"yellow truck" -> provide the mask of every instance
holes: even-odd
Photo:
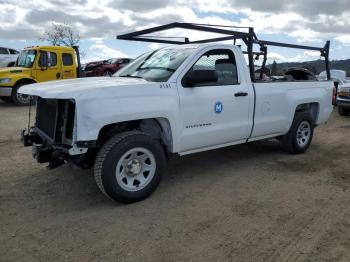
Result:
[[[19,55],[14,67],[11,67],[0,69],[0,98],[5,101],[11,101],[17,105],[28,105],[30,101],[30,97],[17,92],[20,86],[29,84],[55,80],[75,78],[79,77],[81,73],[81,69],[79,51],[77,47],[47,46],[26,47]]]

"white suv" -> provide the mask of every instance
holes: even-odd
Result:
[[[19,54],[19,51],[10,48],[0,47],[0,68],[3,67],[13,66],[15,63]]]

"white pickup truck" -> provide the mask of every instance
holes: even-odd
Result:
[[[0,68],[14,66],[15,63],[19,55],[19,51],[18,51],[14,49],[4,47],[0,47]]]
[[[312,140],[314,127],[326,121],[332,112],[332,100],[333,84],[328,81],[262,82],[252,83],[244,57],[239,47],[231,45],[213,44],[194,45],[190,44],[163,48],[141,56],[112,77],[76,79],[34,84],[21,87],[20,93],[37,97],[36,123],[29,133],[22,136],[26,145],[32,145],[34,157],[40,162],[50,162],[49,167],[53,168],[69,160],[80,166],[94,166],[95,179],[102,192],[112,199],[125,202],[133,202],[146,198],[159,184],[169,153],[182,155],[269,138],[278,138],[289,152],[298,154],[306,151]]]

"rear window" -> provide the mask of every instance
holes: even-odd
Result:
[[[73,58],[72,54],[67,53],[63,53],[62,56],[63,65],[65,66],[69,66],[73,65]]]

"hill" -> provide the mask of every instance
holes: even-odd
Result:
[[[317,74],[325,70],[325,64],[323,60],[315,60],[313,61],[299,62],[277,63],[276,66],[277,70],[276,71],[276,75],[280,75],[288,69],[292,67],[299,67],[306,68],[313,72]],[[347,60],[335,60],[331,61],[331,69],[345,70],[346,71],[348,76],[350,75],[350,59],[345,59]],[[266,66],[271,69],[273,64]]]

